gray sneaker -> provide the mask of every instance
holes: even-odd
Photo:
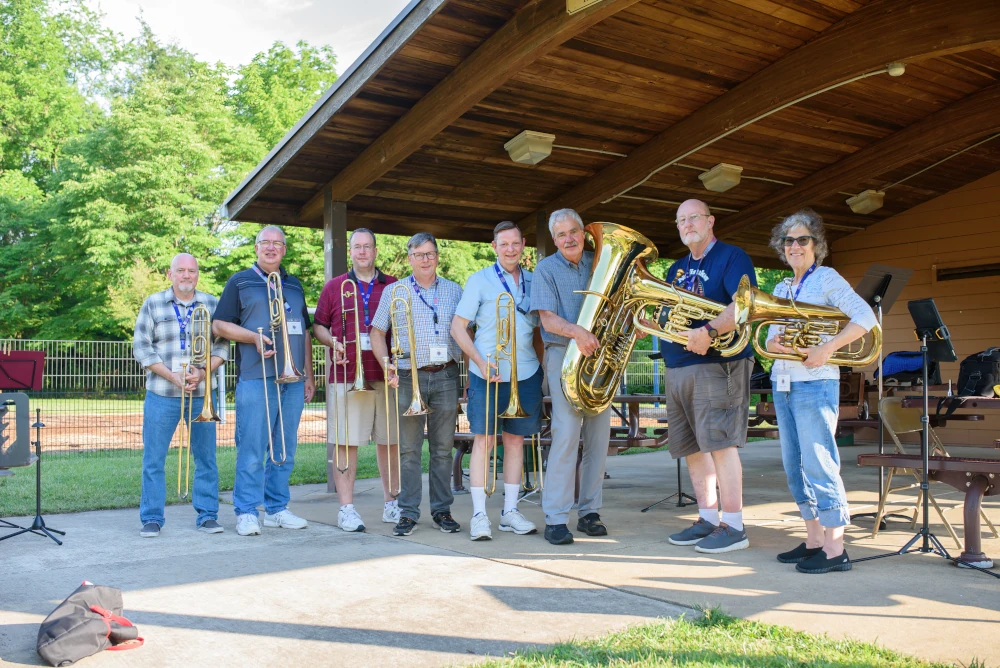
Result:
[[[695,551],[703,553],[717,554],[744,549],[748,547],[749,543],[745,529],[738,531],[721,522],[710,535],[697,542],[695,546]]]
[[[683,546],[694,545],[704,538],[710,535],[717,527],[703,518],[699,517],[699,519],[687,528],[680,532],[672,534],[668,537],[668,541],[674,545]]]
[[[224,529],[218,521],[213,519],[208,519],[198,526],[198,531],[210,534],[223,533]]]

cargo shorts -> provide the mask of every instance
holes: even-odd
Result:
[[[750,378],[753,367],[753,359],[738,359],[667,369],[666,384],[669,453],[675,459],[701,452],[709,453],[731,447],[743,447],[746,442],[750,397]]]

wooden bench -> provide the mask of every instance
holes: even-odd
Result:
[[[1000,460],[956,457],[931,456],[928,461],[928,478],[951,486],[965,493],[963,509],[964,521],[964,550],[958,560],[984,568],[993,568],[993,561],[982,552],[980,516],[983,496],[1000,496]],[[922,470],[922,456],[914,454],[863,454],[858,456],[858,465]]]

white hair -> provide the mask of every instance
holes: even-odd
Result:
[[[260,230],[257,235],[255,241],[255,245],[261,241],[261,238],[264,233],[270,231],[276,231],[281,234],[283,242],[286,242],[286,238],[285,234],[281,228],[277,226],[273,225],[267,225]]]
[[[550,235],[554,237],[554,228],[557,223],[567,219],[576,222],[580,229],[584,228],[583,220],[579,214],[574,210],[570,208],[565,208],[554,211],[549,217],[548,226],[550,233]]]
[[[179,253],[172,258],[169,269],[172,271],[176,269],[176,266],[179,260],[183,258],[191,258],[195,263],[196,267],[198,266],[198,262],[196,258],[192,255],[183,251],[182,253]]]

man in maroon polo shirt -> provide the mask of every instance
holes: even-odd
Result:
[[[346,532],[364,532],[365,526],[353,503],[358,448],[372,440],[376,443],[377,462],[381,477],[385,504],[382,521],[394,524],[399,520],[399,507],[389,491],[399,484],[399,469],[393,465],[391,482],[387,473],[387,463],[397,461],[398,437],[396,433],[396,400],[390,396],[387,423],[384,372],[373,354],[370,341],[370,322],[378,307],[383,291],[397,279],[378,270],[375,266],[377,254],[375,235],[370,229],[358,228],[352,232],[349,241],[352,270],[327,282],[318,301],[313,328],[314,337],[329,348],[331,358],[328,391],[336,388],[336,421],[334,414],[328,415],[332,428],[337,427],[341,466],[347,458],[350,464],[343,473],[334,465],[333,474],[340,506],[337,523]],[[345,327],[341,299],[341,286],[349,278],[357,284],[357,295],[345,300],[349,309],[357,303],[360,337],[355,334],[354,313],[348,313],[346,320],[346,352],[342,343],[345,339]],[[364,380],[372,392],[347,392],[347,388],[356,380],[356,340],[361,343]],[[349,453],[344,447],[345,443],[349,445]]]

